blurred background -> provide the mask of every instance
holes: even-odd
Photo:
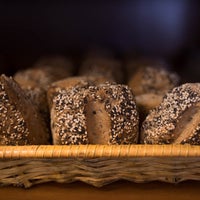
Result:
[[[169,0],[165,1],[157,0],[119,0],[113,1],[109,0],[105,1],[94,1],[88,0],[82,1],[78,0],[70,1],[47,1],[43,0],[39,1],[22,1],[5,1],[0,3],[0,72],[12,73],[20,68],[27,67],[31,65],[39,56],[47,54],[60,54],[69,55],[76,58],[88,49],[94,46],[104,47],[113,50],[117,56],[125,57],[126,55],[137,54],[163,58],[168,60],[181,75],[186,80],[195,82],[200,81],[200,7],[199,1],[191,0]]]

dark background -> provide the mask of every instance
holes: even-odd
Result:
[[[75,56],[80,55],[89,48],[95,46],[101,46],[111,49],[119,56],[125,56],[131,52],[136,52],[141,55],[150,56],[157,56],[168,60],[183,76],[192,77],[194,82],[199,80],[200,46],[200,28],[200,7],[198,1],[186,0],[169,0],[165,1],[157,0],[127,0],[113,1],[109,0],[105,1],[80,1],[77,0],[73,1],[6,1],[0,3],[0,50],[1,72],[11,73],[21,68],[30,66],[39,56],[49,54],[61,54]]]

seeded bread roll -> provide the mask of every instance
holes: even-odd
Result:
[[[0,111],[1,109],[0,116],[0,145],[21,145],[44,144],[49,144],[49,135],[44,122],[40,114],[32,103],[27,97],[24,92],[16,82],[11,78],[6,77],[5,75],[1,75],[0,78]]]
[[[109,83],[97,85],[91,85],[86,80],[77,84],[72,84],[73,86],[61,90],[55,95],[50,104],[51,114],[51,124],[53,139],[53,143],[62,145],[67,144],[129,144],[136,143],[138,139],[138,114],[133,95],[129,88],[124,85],[113,84]]]
[[[54,128],[54,122],[55,112],[53,109],[54,105],[54,98],[58,96],[60,93],[65,92],[72,90],[77,87],[87,88],[92,85],[98,85],[107,81],[108,80],[101,76],[73,76],[75,77],[71,77],[64,79],[60,80],[51,84],[48,90],[47,96],[48,98],[49,108],[51,111],[50,117],[51,119],[51,130],[55,129]],[[58,141],[59,140],[55,138],[55,134],[52,133],[53,143],[56,144],[62,144],[56,141]],[[84,141],[83,139],[82,143]],[[65,143],[61,143],[63,144]],[[80,143],[81,145],[81,142]]]
[[[183,144],[187,143],[195,145],[200,144],[200,111],[199,113],[200,105],[200,83],[188,83],[174,88],[171,92],[167,93],[162,102],[159,106],[152,110],[143,123],[141,133],[141,143],[150,144]]]
[[[143,115],[144,116],[140,118],[145,118],[145,117],[149,112],[149,111],[157,106],[161,103],[163,97],[169,90],[178,85],[179,79],[178,75],[175,73],[168,70],[163,67],[159,67],[147,66],[149,65],[138,68],[134,74],[133,74],[128,83],[129,86],[132,90],[136,97],[136,102],[141,111],[141,115]]]
[[[121,63],[117,60],[113,58],[96,56],[94,57],[90,57],[85,59],[79,69],[79,71],[78,75],[83,76],[103,76],[109,80],[109,81],[113,81],[118,83],[122,83],[124,80],[124,76]]]

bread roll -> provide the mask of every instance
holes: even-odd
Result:
[[[192,144],[200,144],[200,111],[199,113],[200,107],[200,83],[187,83],[175,88],[171,91],[167,93],[162,102],[159,106],[152,110],[143,123],[141,133],[141,140],[140,138],[141,143],[150,144],[183,144],[187,143]]]
[[[177,74],[163,67],[159,66],[151,66],[145,65],[147,66],[142,66],[137,69],[130,79],[128,83],[129,86],[132,90],[135,96],[137,105],[142,112],[143,113],[140,114],[144,116],[140,119],[145,118],[149,111],[157,106],[161,103],[163,97],[169,90],[178,85],[179,81],[179,78]]]
[[[22,145],[45,144],[49,144],[50,135],[47,130],[44,122],[40,114],[37,110],[33,104],[27,97],[24,92],[16,82],[11,78],[6,77],[5,75],[1,75],[0,78],[0,112],[0,145]]]
[[[54,95],[52,100],[52,89],[50,92],[50,99],[51,119],[51,127],[53,138],[53,143],[58,144],[129,144],[136,143],[138,139],[138,126],[139,120],[133,95],[128,86],[108,83],[97,85],[92,84],[86,81],[78,82],[75,80],[70,85],[68,82],[68,86],[57,91],[56,95]]]

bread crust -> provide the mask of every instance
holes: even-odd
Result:
[[[137,143],[138,137],[138,128],[139,120],[134,98],[132,93],[128,86],[111,83],[92,85],[86,81],[81,82],[79,80],[78,84],[71,84],[74,86],[68,88],[57,90],[56,95],[51,96],[50,101],[53,101],[49,104],[51,111],[51,125],[54,144],[127,144]],[[51,90],[50,94],[52,94]]]
[[[128,83],[129,87],[131,88],[133,92],[136,97],[136,102],[141,111],[141,119],[145,117],[149,112],[150,110],[154,108],[160,104],[164,95],[170,90],[174,87],[178,85],[179,81],[179,78],[177,74],[166,69],[160,66],[158,67],[154,66],[156,67],[145,65],[147,66],[143,66],[139,67],[131,77]]]
[[[199,112],[200,104],[200,83],[188,83],[180,86],[176,87],[171,91],[167,93],[162,102],[159,106],[152,110],[143,123],[142,127],[141,134],[140,142],[147,144],[183,144],[187,143],[192,144],[200,144],[200,116]]]
[[[41,144],[49,144],[50,135],[47,130],[44,122],[39,112],[38,113],[36,108],[23,91],[17,83],[11,78],[4,76],[6,75],[0,75],[0,93],[1,97],[0,108],[2,112],[0,114],[1,125],[0,128],[0,145],[20,145]]]

